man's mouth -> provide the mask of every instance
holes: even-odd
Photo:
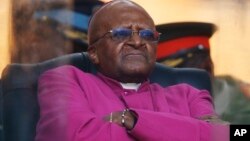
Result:
[[[130,52],[132,53],[128,53],[124,55],[125,57],[128,56],[141,56],[145,57],[145,54],[142,52]]]

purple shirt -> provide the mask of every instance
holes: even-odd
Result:
[[[137,91],[133,90],[123,89],[119,82],[104,76],[100,74],[96,75],[84,72],[72,66],[62,66],[44,73],[39,80],[39,91],[38,98],[40,106],[40,118],[37,127],[36,141],[132,141],[136,140],[147,141],[209,141],[218,138],[216,133],[221,132],[224,134],[228,129],[221,125],[216,125],[197,119],[206,115],[215,115],[212,103],[211,97],[207,91],[199,90],[192,87],[186,84],[180,84],[164,88],[157,84],[147,81],[142,83]],[[137,122],[134,128],[129,132],[124,128],[114,123],[111,123],[103,120],[103,117],[115,111],[121,111],[126,108],[129,108],[136,112],[138,116]],[[220,136],[218,140],[222,141]]]

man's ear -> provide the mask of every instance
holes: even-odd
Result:
[[[89,50],[87,51],[91,61],[93,62],[91,63],[98,64],[99,64],[99,59],[97,54],[97,50],[95,46],[91,46],[87,49]]]

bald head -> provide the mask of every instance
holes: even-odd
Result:
[[[147,79],[147,78],[154,68],[156,55],[157,42],[151,41],[146,39],[142,37],[141,31],[151,31],[152,35],[156,35],[155,25],[152,19],[146,11],[142,7],[135,3],[127,0],[116,0],[107,4],[102,7],[93,15],[92,19],[89,24],[88,37],[89,41],[89,45],[88,52],[91,60],[97,67],[99,72],[100,72],[106,76],[125,83],[138,83],[143,81]],[[122,36],[126,36],[124,31],[132,31],[128,38],[122,38]],[[123,29],[123,32],[120,31],[118,35],[118,29]],[[138,34],[131,34],[136,32]],[[117,39],[120,38],[121,40]]]
[[[103,6],[98,10],[96,12],[92,17],[89,23],[88,34],[88,40],[90,45],[92,44],[99,38],[108,31],[115,26],[119,26],[122,25],[122,21],[124,21],[128,18],[134,18],[132,17],[138,18],[138,16],[133,16],[136,15],[140,15],[140,17],[149,19],[149,21],[144,21],[147,22],[151,22],[147,24],[150,24],[154,26],[154,22],[150,16],[142,7],[135,3],[131,1],[127,0],[115,0],[110,2],[109,2]],[[120,14],[123,13],[122,15]]]

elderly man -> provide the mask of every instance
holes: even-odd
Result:
[[[37,132],[36,141],[120,141],[131,141],[135,140],[152,141],[207,141],[213,138],[213,127],[210,119],[216,117],[213,108],[211,98],[208,92],[198,90],[186,84],[181,84],[165,88],[157,84],[152,84],[147,80],[155,65],[157,44],[159,34],[155,29],[155,25],[152,19],[146,11],[141,7],[133,2],[125,0],[117,0],[109,3],[100,8],[93,16],[89,24],[88,37],[89,35],[89,47],[88,51],[90,59],[98,67],[98,73],[95,75],[83,72],[72,66],[64,66],[48,71],[41,76],[39,83],[39,93],[38,97],[41,109],[39,122],[37,126]]]

